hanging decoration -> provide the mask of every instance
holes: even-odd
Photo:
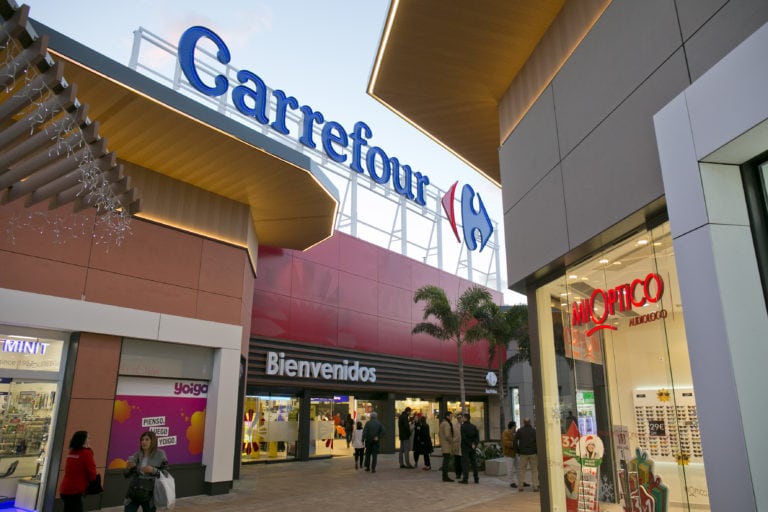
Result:
[[[140,201],[115,153],[108,151],[106,140],[98,135],[98,122],[89,120],[87,105],[81,104],[76,97],[76,86],[65,81],[63,63],[55,61],[47,51],[47,37],[37,35],[28,22],[29,6],[16,7],[4,0],[0,4],[0,14],[3,20],[0,29],[0,205],[24,200],[24,208],[14,210],[8,221],[7,235],[13,243],[19,230],[30,230],[52,237],[54,243],[64,243],[67,239],[92,237],[96,243],[119,246],[130,232],[130,217],[139,211]],[[65,205],[72,205],[71,214],[54,211]],[[32,207],[48,200],[48,211]],[[96,210],[86,214],[78,213],[91,207]]]

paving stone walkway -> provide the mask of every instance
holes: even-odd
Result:
[[[278,510],[302,511],[307,510],[414,510],[420,512],[476,511],[481,512],[538,512],[540,508],[539,493],[534,493],[528,488],[522,493],[510,487],[506,477],[480,475],[480,483],[464,485],[441,481],[441,473],[434,468],[430,471],[399,469],[396,453],[379,456],[379,463],[375,474],[355,469],[352,457],[335,457],[331,459],[295,462],[244,465],[241,470],[241,476],[230,493],[216,496],[198,496],[178,499],[175,512],[215,511],[220,512],[274,512]],[[121,512],[123,507],[109,507],[102,511]],[[436,457],[435,468],[440,459]]]

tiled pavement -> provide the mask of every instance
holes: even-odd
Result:
[[[415,510],[422,512],[476,511],[481,512],[536,512],[540,510],[539,495],[528,488],[522,493],[510,487],[507,477],[487,476],[481,473],[479,484],[462,485],[455,483],[441,482],[441,473],[434,468],[430,471],[399,469],[397,455],[388,454],[379,456],[379,463],[375,474],[355,469],[352,457],[336,457],[329,459],[299,462],[245,465],[241,468],[241,479],[235,482],[233,490],[226,495],[189,497],[177,500],[175,511],[181,512],[215,511],[220,512],[273,512],[277,510],[398,510]],[[122,506],[101,509],[111,512],[122,512]],[[439,456],[433,462],[436,469],[440,460]]]

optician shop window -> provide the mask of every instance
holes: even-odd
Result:
[[[566,270],[564,274],[537,290],[537,300],[541,347],[540,361],[546,416],[544,428],[550,453],[562,452],[562,461],[548,465],[550,492],[554,500],[561,500],[566,511],[609,510],[635,510],[634,504],[642,504],[643,510],[668,511],[709,507],[703,455],[681,303],[669,223],[633,234],[623,241]]]

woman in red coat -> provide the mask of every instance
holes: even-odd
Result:
[[[87,431],[78,431],[72,436],[69,446],[70,450],[66,460],[64,475],[61,482],[59,492],[64,504],[64,512],[83,512],[83,496],[90,482],[94,480],[97,474],[93,452],[89,445],[89,437]]]

